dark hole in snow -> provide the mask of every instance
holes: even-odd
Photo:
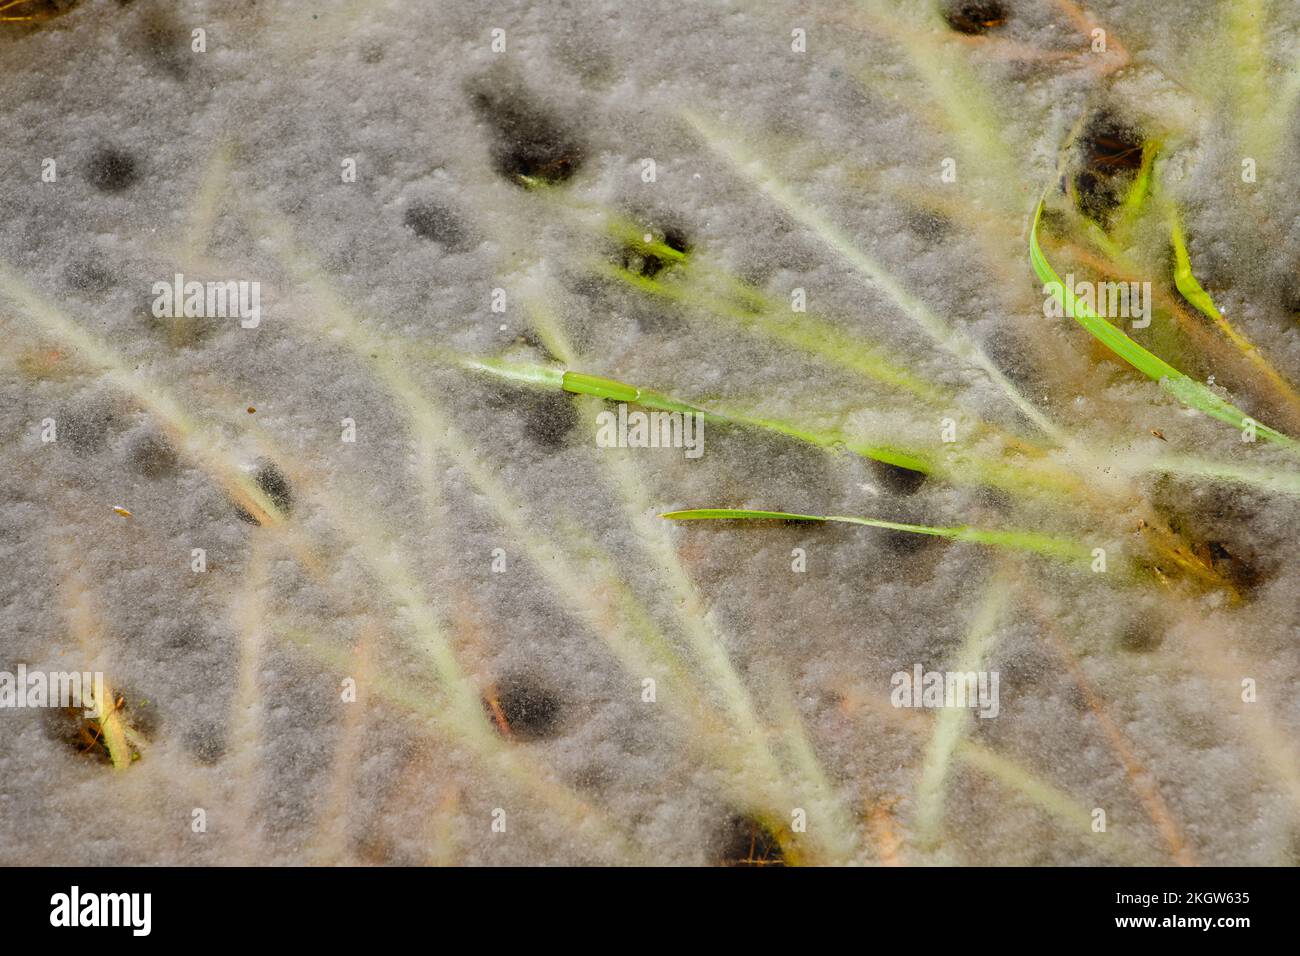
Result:
[[[293,498],[291,489],[287,480],[274,464],[268,462],[263,464],[259,469],[255,479],[258,486],[276,506],[281,511],[287,514],[292,510]]]
[[[291,512],[293,505],[293,494],[288,480],[272,462],[263,462],[258,468],[254,477],[255,483],[280,512],[286,515]],[[240,519],[255,524],[259,524],[258,520],[244,509],[237,506],[236,513]]]
[[[108,291],[114,285],[114,277],[109,271],[96,263],[82,260],[73,263],[65,270],[65,279],[69,287],[75,291],[96,294],[101,294]]]
[[[927,475],[922,472],[885,462],[872,459],[869,464],[874,477],[883,487],[894,494],[905,495],[915,494],[926,481]]]
[[[717,846],[717,862],[725,866],[784,866],[786,861],[778,841],[767,827],[750,817],[738,815],[728,819],[724,825]]]
[[[149,11],[141,26],[140,38],[144,51],[159,69],[176,79],[183,79],[193,59],[191,55],[191,33],[185,29],[165,10],[155,9]]]
[[[404,215],[404,222],[418,237],[438,243],[450,250],[462,250],[465,246],[467,238],[466,229],[457,216],[445,208],[433,203],[417,203],[408,208]]]
[[[1080,167],[1075,175],[1074,184],[1081,209],[1093,219],[1105,224],[1122,201],[1143,161],[1143,139],[1139,131],[1110,112],[1102,109],[1092,116],[1080,137],[1077,145]]]
[[[689,243],[684,233],[676,228],[669,228],[664,231],[663,239],[663,243],[669,247],[679,252],[686,253],[690,248]]]
[[[538,740],[553,737],[558,732],[562,707],[558,697],[529,678],[521,675],[507,677],[498,687],[496,700],[511,735],[521,740]]]
[[[645,278],[654,278],[665,269],[677,264],[679,260],[666,254],[662,254],[645,243],[632,242],[624,245],[619,253],[619,264],[625,269]],[[651,237],[652,242],[659,243],[685,255],[691,247],[684,232],[676,228],[668,228],[660,236],[650,229],[645,233]]]
[[[906,556],[919,553],[946,543],[947,539],[937,535],[927,534],[889,529],[878,529],[879,539],[884,549],[895,556]]]
[[[524,94],[481,87],[471,93],[471,101],[477,112],[489,125],[492,138],[491,155],[493,166],[500,175],[519,185],[526,186],[534,183],[555,184],[568,180],[581,166],[585,158],[585,148],[564,122],[531,102]]]
[[[147,478],[156,479],[167,475],[174,471],[177,461],[176,452],[168,441],[158,434],[146,433],[133,442],[128,452],[128,460],[133,470]]]
[[[577,425],[579,416],[571,396],[566,393],[552,393],[537,398],[525,406],[525,429],[528,436],[538,445],[552,449],[561,447],[569,434]]]
[[[1121,633],[1119,643],[1122,649],[1136,653],[1149,653],[1155,650],[1162,644],[1164,637],[1163,630],[1158,624],[1148,621],[1137,621],[1126,626]]]
[[[197,763],[206,766],[214,765],[225,755],[226,746],[222,733],[214,727],[205,725],[195,725],[188,730],[184,737],[184,747]]]
[[[512,410],[522,417],[523,432],[534,445],[547,450],[558,449],[564,445],[570,433],[579,424],[579,415],[571,394],[562,392],[542,392],[529,389],[506,386],[491,394],[486,401],[490,408],[504,410]]]
[[[1208,541],[1207,546],[1211,561],[1215,570],[1230,582],[1244,595],[1255,590],[1264,580],[1266,576],[1255,560],[1238,545],[1233,545],[1231,551],[1226,544],[1218,541]]]
[[[138,172],[135,160],[127,154],[111,148],[104,148],[95,153],[89,164],[89,180],[94,187],[103,192],[115,193],[123,191],[134,185],[138,177]]]
[[[97,721],[87,718],[82,707],[45,708],[42,714],[42,727],[48,739],[67,747],[75,753],[105,764],[111,763],[111,758]]]
[[[1171,529],[1185,537],[1191,550],[1244,599],[1251,599],[1262,585],[1275,576],[1281,566],[1267,542],[1271,536],[1265,523],[1260,522],[1263,510],[1256,496],[1224,488],[1192,489],[1183,484],[1170,482],[1162,484],[1156,498],[1160,512],[1168,522]]]
[[[1006,6],[997,0],[957,0],[947,4],[943,15],[946,22],[953,30],[966,35],[980,35],[1005,24],[1007,17]]]
[[[952,230],[952,221],[946,216],[934,211],[918,209],[911,209],[906,212],[905,219],[908,229],[919,237],[929,242],[938,242],[948,237]]]

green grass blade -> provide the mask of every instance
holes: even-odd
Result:
[[[1225,338],[1266,378],[1276,394],[1300,414],[1300,395],[1247,337],[1240,332],[1218,308],[1210,295],[1202,286],[1193,273],[1190,258],[1177,209],[1171,206],[1169,211],[1171,243],[1175,254],[1174,278],[1177,290],[1190,304],[1214,323]]]
[[[1189,255],[1180,223],[1175,215],[1171,223],[1171,239],[1175,255],[1175,264],[1174,277],[1176,287],[1181,295],[1199,311],[1216,322],[1221,322],[1223,317],[1210,296],[1196,278],[1192,271]]]
[[[1030,552],[1068,561],[1089,561],[1092,556],[1090,548],[1072,541],[1034,532],[1016,530],[1008,531],[977,529],[966,526],[944,527],[919,525],[852,516],[822,516],[772,511],[740,509],[691,509],[665,513],[660,516],[670,520],[774,520],[846,523],[941,537],[981,544]]]
[[[1034,217],[1029,239],[1031,263],[1046,292],[1050,293],[1076,321],[1110,350],[1148,377],[1156,381],[1168,392],[1184,404],[1239,429],[1245,428],[1251,417],[1140,345],[1115,326],[1099,316],[1076,297],[1071,289],[1067,289],[1044,255],[1038,240],[1038,230],[1046,199],[1040,199]],[[1263,438],[1292,450],[1300,448],[1293,438],[1256,421],[1255,432]]]
[[[834,452],[846,452],[945,480],[1002,488],[1019,495],[1038,490],[1060,495],[1078,494],[1081,486],[1064,472],[1032,466],[1020,461],[1000,461],[964,455],[942,455],[864,440],[833,427],[807,425],[800,422],[771,418],[710,402],[706,408],[653,390],[588,374],[495,359],[471,358],[444,350],[420,350],[436,361],[534,386],[638,404],[650,409],[703,415],[704,422],[753,428],[782,435]]]
[[[504,379],[538,387],[554,389],[565,387],[565,374],[562,370],[535,364],[512,363],[490,358],[475,358],[457,355],[446,350],[438,350],[437,357],[442,361],[460,365],[468,370],[485,372]]]

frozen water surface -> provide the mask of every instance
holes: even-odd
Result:
[[[0,671],[102,671],[112,700],[99,720],[53,708],[0,708],[0,861],[8,863],[1294,863],[1300,844],[1298,581],[1300,382],[1296,7],[1280,3],[891,3],[86,2],[8,7],[46,19],[0,23],[0,328]],[[1074,283],[1136,282],[1133,313],[1095,317],[1147,351],[1120,356],[1053,304],[1029,260],[1030,224],[1043,196],[1037,239],[1051,268]],[[600,415],[705,408],[702,448],[602,447]],[[994,708],[937,706],[898,690],[916,671],[997,676]],[[960,532],[777,520],[666,521],[664,511],[736,507],[873,519]],[[192,308],[158,301],[179,276],[201,286]],[[1141,372],[1148,351],[1189,378]]]

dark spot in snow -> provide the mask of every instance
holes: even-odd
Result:
[[[876,480],[886,489],[895,494],[907,496],[916,493],[926,481],[927,475],[923,472],[872,459],[870,463],[871,470]]]
[[[1294,316],[1300,316],[1300,283],[1293,278],[1289,278],[1282,287],[1281,298],[1283,308]],[[1300,262],[1295,262],[1289,268],[1290,275],[1300,274]]]
[[[224,756],[226,749],[224,737],[220,730],[212,726],[204,725],[194,725],[186,732],[184,738],[184,748],[201,765],[210,766],[215,764]]]
[[[404,222],[418,237],[438,243],[450,251],[459,251],[466,248],[467,232],[459,218],[449,210],[437,204],[425,202],[413,205],[405,211]]]
[[[581,166],[585,158],[586,149],[565,123],[535,104],[521,90],[509,92],[497,87],[484,84],[471,92],[471,103],[488,125],[492,139],[491,158],[495,170],[510,181],[525,186],[537,183],[552,185],[568,180]]]
[[[953,224],[950,218],[939,213],[928,210],[915,209],[907,211],[905,220],[910,231],[928,242],[938,242],[943,240],[951,234]]]
[[[952,540],[943,536],[926,533],[885,528],[865,527],[856,529],[876,543],[881,550],[890,556],[902,559],[925,552],[934,551],[951,546]],[[933,516],[911,503],[899,503],[892,508],[886,506],[872,510],[871,517],[902,524],[917,525],[940,524],[944,522],[933,520]]]
[[[166,9],[152,8],[144,17],[140,30],[140,41],[146,54],[160,70],[176,79],[183,78],[193,60],[191,53],[191,34]]]
[[[1137,653],[1149,653],[1155,650],[1162,644],[1164,637],[1163,628],[1153,621],[1140,620],[1128,624],[1120,634],[1119,643],[1120,647],[1127,651]]]
[[[876,529],[881,544],[885,550],[896,556],[902,557],[920,553],[928,549],[936,547],[947,542],[942,536],[890,529]]]
[[[578,425],[579,415],[571,394],[564,392],[542,392],[531,389],[506,386],[498,389],[487,398],[487,404],[494,409],[511,410],[521,416],[524,433],[533,444],[546,450],[558,449],[564,445],[570,432]]]
[[[982,35],[1005,24],[1008,15],[1005,6],[997,0],[956,0],[947,4],[943,16],[950,28],[957,32],[967,35]]]
[[[128,452],[128,460],[133,470],[151,479],[163,477],[173,472],[177,462],[176,452],[168,441],[160,435],[150,432],[143,435],[133,442]]]
[[[89,165],[89,181],[95,188],[103,192],[114,193],[123,191],[134,185],[138,178],[138,172],[135,160],[127,154],[111,148],[102,148],[92,156]]]
[[[1074,177],[1074,185],[1082,211],[1102,224],[1106,224],[1129,190],[1137,170],[1141,167],[1144,153],[1143,138],[1138,130],[1109,111],[1102,110],[1093,114],[1078,141],[1079,167]]]
[[[65,271],[65,279],[69,287],[74,290],[98,295],[107,291],[114,285],[114,277],[110,272],[95,262],[80,260],[71,264]]]
[[[1020,336],[1002,329],[995,334],[985,337],[981,344],[987,356],[1006,377],[1022,391],[1036,394],[1044,392],[1044,383],[1035,366],[1035,348]]]
[[[1213,568],[1237,588],[1240,593],[1247,594],[1254,591],[1267,577],[1255,559],[1241,546],[1233,544],[1231,551],[1225,543],[1210,540],[1207,545]]]
[[[263,462],[259,466],[253,479],[259,488],[282,514],[289,515],[293,506],[293,494],[288,480],[272,462]],[[236,506],[236,514],[240,519],[254,524],[259,524],[258,520],[243,508]]]
[[[1244,599],[1249,599],[1278,572],[1281,566],[1279,538],[1267,519],[1268,510],[1261,495],[1238,488],[1196,486],[1166,479],[1159,486],[1154,500],[1161,515],[1173,531],[1183,536],[1189,548]]]
[[[46,708],[42,715],[43,729],[48,739],[64,745],[79,755],[88,757],[102,764],[111,764],[112,758],[104,736],[102,724],[99,716],[87,716],[85,702],[75,706]],[[137,736],[147,739],[156,735],[160,722],[157,708],[146,700],[135,698],[130,690],[113,692],[114,700],[103,709],[113,714]],[[132,745],[128,748],[135,754],[136,748]]]
[[[524,406],[526,432],[533,441],[544,448],[559,448],[564,444],[568,435],[578,423],[578,413],[571,396],[567,393],[549,393],[544,396],[539,396]]]
[[[76,754],[89,757],[100,763],[108,764],[112,761],[109,752],[103,741],[98,721],[86,717],[83,707],[49,707],[42,711],[42,729],[48,739],[67,747]]]
[[[517,338],[518,342],[536,350],[540,353],[543,360],[549,363],[556,363],[560,360],[550,351],[535,330],[529,328],[524,330]]]
[[[281,512],[288,513],[292,510],[293,496],[288,481],[274,464],[268,462],[262,464],[257,473],[255,479],[258,486]]]
[[[525,741],[545,739],[555,736],[559,729],[562,706],[558,697],[529,678],[521,675],[506,678],[498,688],[496,700],[512,736]]]
[[[786,861],[778,840],[766,826],[749,816],[736,815],[729,818],[724,824],[717,840],[716,862],[724,866],[752,867],[757,866],[784,866]]]

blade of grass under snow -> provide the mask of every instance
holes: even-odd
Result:
[[[916,792],[916,822],[920,844],[929,848],[937,847],[940,841],[944,812],[946,782],[952,758],[957,748],[970,732],[972,713],[963,707],[941,708],[933,724],[933,732],[927,745]],[[997,625],[1007,607],[1010,590],[1008,577],[1003,573],[991,581],[951,670],[962,672],[976,672],[984,669],[999,637]]]
[[[111,350],[104,342],[38,293],[4,262],[0,262],[0,295],[11,301],[47,335],[72,351],[78,361],[101,372],[108,382],[132,397],[139,405],[153,415],[179,448],[222,484],[234,502],[264,527],[282,523],[281,512],[249,474],[240,467],[219,436],[201,428],[170,394],[153,384],[139,372],[138,365]]]
[[[670,283],[643,276],[622,267],[596,262],[592,267],[599,273],[621,281],[639,291],[685,305],[697,307],[710,316],[724,318],[746,329],[777,340],[886,385],[893,386],[930,401],[939,401],[947,398],[940,390],[883,357],[880,350],[856,340],[830,323],[810,315],[793,313],[777,317],[766,298],[751,297],[750,304],[756,311],[733,305],[703,290],[698,283]]]
[[[824,516],[761,510],[737,509],[691,509],[664,513],[661,517],[672,520],[775,520],[846,523],[946,538],[1031,552],[1067,561],[1077,560],[1088,561],[1092,556],[1090,548],[1068,540],[1038,533],[1017,530],[1009,531],[978,529],[965,526],[942,527],[910,524],[871,518],[832,515]]]
[[[658,622],[623,580],[618,567],[581,529],[570,527],[560,547],[555,534],[546,536],[496,473],[409,375],[406,351],[392,354],[382,348],[388,338],[367,328],[336,293],[311,257],[297,247],[288,228],[259,208],[253,210],[263,230],[283,242],[281,258],[312,292],[320,308],[307,320],[359,353],[372,356],[372,373],[389,388],[409,416],[418,436],[457,464],[559,594],[589,620],[593,632],[613,650],[629,675],[660,674],[675,688],[676,713],[688,723],[691,739],[711,758],[717,761],[737,788],[737,799],[753,799],[753,794],[764,794],[765,805],[788,806],[788,797],[774,767],[759,748],[763,738],[750,716],[747,695],[733,671],[727,681],[728,664],[717,656],[718,641],[697,646],[717,677],[725,713],[737,719],[728,724],[716,719],[703,694],[697,696],[686,665],[676,656]],[[694,411],[693,407],[614,380],[579,372],[564,372],[544,366],[512,368],[494,360],[458,360],[450,351],[434,350],[442,359],[478,370],[503,374],[517,382],[618,401],[652,403],[672,411]],[[419,475],[423,482],[432,481],[427,469]],[[335,521],[346,527],[346,516],[334,515]],[[351,536],[362,541],[359,528]],[[391,573],[401,573],[400,562]]]
[[[843,451],[945,480],[1002,488],[1020,495],[1034,490],[1074,496],[1083,488],[1078,478],[1047,463],[1020,460],[998,461],[966,455],[958,446],[943,446],[933,452],[864,440],[836,428],[767,417],[710,402],[707,407],[680,400],[660,392],[593,375],[495,359],[466,357],[441,349],[430,349],[411,344],[403,349],[417,348],[435,360],[540,388],[548,388],[638,404],[651,409],[702,414],[707,423],[727,423],[776,433],[832,451]]]
[[[996,384],[1018,410],[1060,446],[1070,446],[1069,437],[1028,400],[974,341],[942,318],[904,287],[891,273],[860,249],[850,236],[776,177],[759,158],[733,141],[701,116],[688,111],[684,116],[710,146],[724,156],[745,176],[789,214],[814,233],[847,262],[874,287],[885,293],[901,311],[918,324],[935,342],[952,355],[977,366]]]
[[[1300,474],[1292,472],[1277,472],[1239,466],[1232,463],[1182,456],[1164,456],[1153,459],[1146,456],[1134,457],[1121,466],[1134,473],[1165,474],[1250,485],[1271,491],[1300,497]]]
[[[647,491],[638,468],[634,466],[625,451],[599,457],[618,490],[635,529],[674,598],[672,604],[691,643],[695,659],[732,704],[733,718],[738,729],[736,744],[752,741],[742,761],[781,788],[787,778],[775,749],[767,742],[768,733],[760,726],[750,692],[731,663],[724,636],[713,617],[705,612],[703,602],[665,528],[653,520]],[[855,834],[806,736],[795,711],[783,711],[776,728],[787,740],[793,764],[788,795],[774,793],[767,801],[773,805],[789,804],[790,799],[800,800],[827,823],[812,839],[820,851],[813,857],[832,862],[852,859],[856,852]],[[538,302],[524,301],[532,325],[551,353],[568,365],[577,364],[581,357],[550,310]],[[610,383],[594,376],[565,373],[560,382],[570,392],[579,384]],[[789,860],[799,862],[805,848],[788,841],[787,833],[777,835]],[[598,395],[577,393],[586,412],[594,417],[602,402]],[[667,399],[684,410],[692,407]]]

